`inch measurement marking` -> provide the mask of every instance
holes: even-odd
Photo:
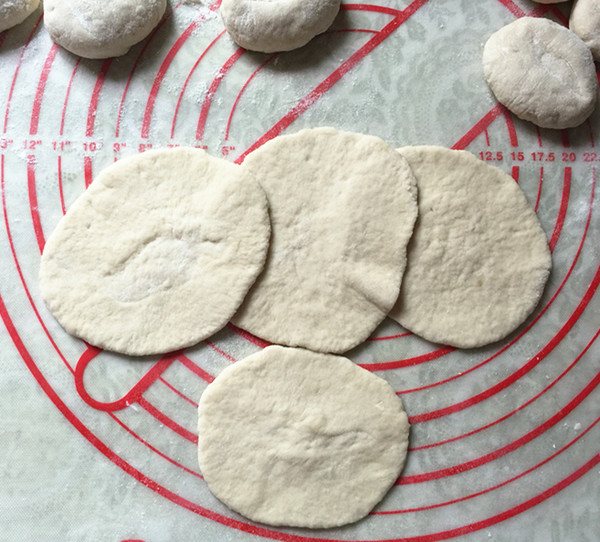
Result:
[[[84,151],[89,152],[95,152],[103,148],[103,142],[99,142],[91,141],[89,142],[83,142],[83,147]]]
[[[64,151],[66,147],[71,145],[71,141],[53,141],[52,143],[52,147],[54,151]]]
[[[123,142],[115,142],[113,145],[113,151],[116,152],[120,152],[122,149],[127,147],[127,143]]]
[[[30,150],[34,150],[38,147],[37,146],[42,144],[42,140],[27,140],[27,139],[23,141],[24,150],[25,149]]]

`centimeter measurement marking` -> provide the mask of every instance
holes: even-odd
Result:
[[[479,158],[484,161],[498,162],[506,160],[517,162],[531,161],[536,162],[564,162],[569,163],[581,160],[584,162],[596,162],[600,161],[600,153],[592,152],[585,152],[577,153],[572,151],[568,152],[547,152],[537,151],[529,153],[521,151],[512,151],[508,153],[501,151],[482,151],[478,153]]]

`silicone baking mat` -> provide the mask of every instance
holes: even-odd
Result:
[[[481,77],[482,46],[493,31],[523,15],[546,16],[566,25],[569,4],[543,5],[521,0],[373,0],[362,3],[345,2],[333,28],[296,52],[266,55],[239,49],[225,34],[216,5],[171,3],[159,28],[122,58],[95,61],[79,59],[53,44],[44,28],[40,9],[21,25],[0,35],[0,170],[3,218],[0,228],[0,355],[0,540],[55,541],[338,540],[437,540],[596,541],[600,530],[600,341],[600,213],[598,186],[600,112],[577,129],[550,132],[521,121],[497,104]],[[522,187],[543,224],[553,256],[553,271],[541,303],[529,320],[506,340],[485,348],[463,351],[427,343],[387,319],[366,343],[347,355],[388,381],[401,396],[412,421],[411,449],[403,476],[368,518],[346,528],[320,531],[277,529],[255,524],[230,511],[209,493],[196,463],[196,404],[204,388],[226,366],[265,346],[262,342],[231,326],[210,339],[177,355],[136,360],[103,352],[67,335],[50,315],[40,296],[37,277],[42,246],[63,214],[100,169],[121,157],[166,145],[193,145],[238,163],[255,147],[276,135],[324,125],[378,135],[393,145],[434,144],[466,149],[512,175]]]

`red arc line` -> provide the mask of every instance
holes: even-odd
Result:
[[[563,190],[562,193],[559,211],[553,232],[549,244],[551,252],[553,252],[563,227],[567,211],[570,192],[571,184],[572,171],[571,167],[565,167],[564,174]]]
[[[33,105],[30,126],[30,135],[36,135],[38,130],[40,112],[45,88],[49,75],[51,69],[59,47],[54,42],[47,56],[46,60],[42,69]]]
[[[152,32],[145,42],[136,59],[132,67],[125,85],[119,106],[117,116],[115,135],[117,139],[120,135],[120,126],[126,97],[134,74],[144,54],[152,41],[159,31],[172,16],[174,12],[170,11],[162,19]],[[182,4],[177,4],[174,9],[176,9]]]
[[[197,59],[190,70],[184,82],[177,101],[171,125],[171,139],[174,138],[175,129],[180,107],[183,100],[183,97],[188,86],[191,78],[199,64],[204,57],[217,42],[226,32],[224,29],[222,32],[215,37],[203,51]]]
[[[159,69],[152,85],[147,102],[142,123],[141,137],[146,140],[149,136],[150,125],[155,102],[161,85],[166,73],[174,58],[185,42],[193,32],[204,19],[204,15],[201,18],[192,22],[179,37],[169,51]]]
[[[92,94],[88,111],[85,136],[92,137],[94,133],[95,126],[95,122],[97,111],[100,93],[104,84],[105,78],[112,63],[113,58],[109,58],[102,63]]]
[[[380,44],[384,41],[407,20],[417,12],[429,0],[413,0],[404,10],[400,12],[379,32],[345,61],[316,87],[262,136],[236,159],[235,163],[241,163],[248,154],[266,142],[278,135],[308,109],[326,92]],[[372,6],[366,6],[362,9],[371,9]],[[355,5],[347,6],[348,10]]]
[[[468,399],[440,409],[411,417],[411,423],[420,423],[442,417],[468,408],[498,393],[516,381],[522,376],[526,374],[542,361],[562,340],[577,321],[593,297],[600,283],[600,267],[599,267],[587,291],[575,310],[564,325],[538,354],[534,356],[526,363],[508,377],[486,390]]]
[[[452,476],[482,466],[495,460],[519,448],[533,440],[560,421],[580,404],[600,383],[600,371],[584,388],[583,390],[562,409],[540,425],[526,434],[512,442],[506,445],[480,457],[466,462],[446,468],[420,474],[404,476],[400,478],[397,484],[402,485],[420,483]]]
[[[59,132],[60,136],[63,136],[64,132],[64,128],[66,117],[66,112],[71,90],[75,76],[78,70],[81,60],[79,57],[75,64],[69,81],[67,87],[61,115],[60,129]]]
[[[202,104],[196,132],[196,140],[202,140],[204,136],[204,132],[209,111],[213,98],[219,87],[223,78],[231,68],[236,61],[244,54],[245,50],[240,47],[229,57],[213,80]]]
[[[39,212],[36,189],[35,172],[35,155],[27,155],[27,180],[28,192],[32,222],[36,239],[40,253],[42,253],[45,245],[45,240]]]
[[[387,515],[419,512],[447,506],[468,500],[489,493],[507,485],[523,477],[549,462],[567,450],[582,438],[600,422],[600,418],[597,418],[592,424],[564,446],[551,455],[535,465],[516,475],[500,483],[477,492],[447,501],[416,508],[395,510],[389,510],[373,512],[370,515]]]
[[[245,532],[287,542],[324,542],[319,538],[295,536],[282,532],[278,532],[223,516],[196,504],[172,492],[145,475],[121,458],[89,430],[64,403],[42,375],[21,339],[8,313],[2,297],[0,295],[0,315],[9,334],[22,359],[42,389],[58,409],[81,434],[104,455],[120,468],[150,489],[177,504],[197,514],[232,528]],[[461,527],[422,536],[391,539],[377,542],[436,542],[489,527],[519,514],[550,498],[576,481],[600,463],[600,454],[597,454],[561,481],[534,497],[501,513]],[[342,542],[331,540],[329,542]]]
[[[109,413],[110,417],[127,432],[133,436],[137,440],[147,447],[154,453],[155,453],[167,461],[188,473],[194,476],[203,479],[202,475],[186,467],[180,463],[170,458],[170,457],[163,453],[144,439],[142,438],[132,430],[113,413]]]
[[[198,436],[185,428],[167,416],[148,401],[142,397],[138,399],[138,404],[161,423],[185,439],[194,444],[198,444]]]

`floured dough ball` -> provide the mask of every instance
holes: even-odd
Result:
[[[30,14],[37,9],[40,3],[40,0],[0,0],[0,33],[19,24],[25,20]]]
[[[299,346],[322,352],[344,352],[364,341],[384,318],[395,302],[406,263],[406,249],[417,215],[415,180],[406,161],[382,140],[372,136],[338,131],[330,128],[319,128],[273,139],[248,156],[241,167],[261,182],[269,201],[273,234],[265,268],[233,320],[235,324],[270,342],[290,346]]]
[[[144,39],[157,25],[165,12],[167,0],[112,0],[108,1],[90,0],[44,0],[44,24],[53,40],[67,50],[77,55],[91,59],[114,57],[126,54],[130,47]]]
[[[566,28],[548,19],[528,17],[523,17],[500,29],[489,38],[483,51],[483,67],[486,80],[498,100],[519,117],[545,128],[563,129],[577,126],[586,120],[594,110],[597,101],[598,89],[594,62],[589,49],[580,38]]]
[[[582,39],[590,49],[595,60],[600,62],[600,2],[597,0],[576,0],[573,5],[570,16],[569,25],[570,29]]]
[[[222,328],[230,319],[263,266],[270,232],[266,199],[258,183],[240,167],[210,156],[201,150],[182,148],[149,152],[119,161],[102,171],[61,220],[44,247],[40,271],[41,292],[51,312],[68,332],[102,348],[132,355],[140,355],[167,352],[194,344]]]
[[[496,168],[489,166],[466,151],[456,151],[438,147],[404,147],[398,151],[407,159],[415,175],[419,192],[419,218],[409,248],[408,263],[398,302],[389,315],[412,332],[431,341],[464,348],[478,347],[502,339],[519,326],[535,308],[541,296],[551,268],[551,258],[546,237],[535,214],[517,183],[508,175]]]
[[[227,368],[206,388],[199,402],[199,436],[198,455],[200,469],[210,490],[230,508],[254,521],[275,525],[317,528],[334,527],[354,522],[365,516],[384,496],[400,474],[405,460],[408,442],[409,426],[401,401],[387,382],[342,357],[277,346],[272,346]]]
[[[309,42],[312,38],[328,29],[339,11],[341,0],[222,0],[220,11],[225,26],[232,39],[239,45],[247,49],[266,53],[291,50],[302,46]]]

